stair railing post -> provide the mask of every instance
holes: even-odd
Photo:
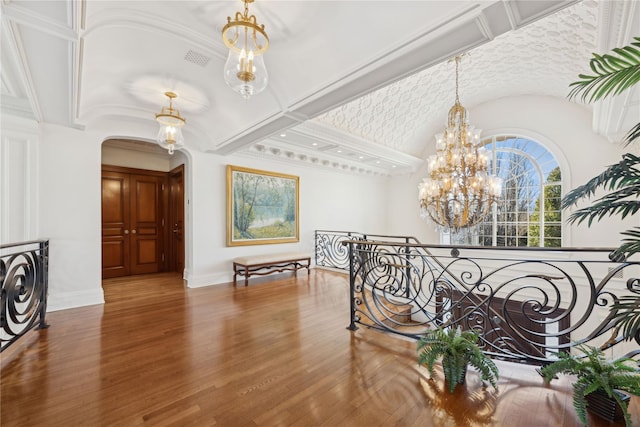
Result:
[[[354,263],[355,257],[353,245],[353,241],[350,241],[348,245],[349,263],[350,290],[350,325],[346,328],[349,330],[354,331],[358,329],[355,322],[356,321],[355,316],[356,305],[355,302],[355,268]]]
[[[40,305],[39,324],[37,329],[45,329],[49,327],[45,320],[47,304],[48,288],[48,262],[49,256],[48,252],[49,246],[49,241],[47,240],[39,243],[39,252],[38,256],[39,260],[39,267],[37,272],[39,284],[41,289],[39,305]]]
[[[410,255],[410,251],[409,246],[405,246],[405,250],[406,270],[406,276],[407,280],[406,287],[406,297],[409,298],[411,297],[410,291],[411,279],[411,270]],[[405,243],[409,244],[409,239],[407,236],[405,239]]]
[[[318,234],[318,230],[315,230],[314,234],[315,250],[314,256],[315,260],[314,259],[316,267],[318,264],[318,253],[319,249]]]

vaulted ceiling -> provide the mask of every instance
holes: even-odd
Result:
[[[2,7],[2,112],[76,128],[89,127],[106,118],[139,123],[140,133],[131,137],[154,140],[156,131],[154,116],[165,103],[164,91],[171,90],[179,94],[175,104],[188,121],[184,129],[187,148],[226,155],[240,151],[355,172],[386,175],[403,174],[418,168],[431,138],[427,131],[444,122],[449,107],[454,103],[454,65],[446,61],[456,54],[470,52],[463,60],[460,79],[460,99],[467,108],[504,96],[540,94],[566,98],[568,84],[587,68],[590,55],[627,43],[630,37],[639,34],[640,8],[637,1],[486,0],[480,1],[293,1],[257,0],[249,6],[270,37],[270,50],[264,55],[270,81],[266,91],[246,101],[226,86],[222,72],[227,53],[221,38],[221,27],[244,5],[239,1],[35,1],[3,0]],[[640,97],[637,89],[594,110],[594,128],[615,140],[640,116]]]

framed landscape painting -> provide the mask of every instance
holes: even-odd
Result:
[[[299,242],[299,177],[272,172],[227,165],[227,246],[234,246]]]

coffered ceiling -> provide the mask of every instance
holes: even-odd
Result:
[[[631,36],[639,34],[640,13],[637,1],[486,0],[480,1],[295,1],[257,0],[249,6],[270,37],[270,48],[264,57],[270,79],[267,90],[246,101],[226,86],[222,72],[227,53],[220,35],[227,18],[243,7],[241,1],[50,1],[3,0],[2,7],[2,112],[78,128],[89,128],[106,119],[138,123],[140,131],[131,138],[154,140],[156,131],[155,114],[165,102],[164,91],[171,90],[179,94],[175,104],[188,121],[184,129],[187,148],[225,155],[239,152],[358,173],[393,175],[417,170],[431,139],[428,131],[443,123],[454,98],[453,65],[446,60],[459,53],[470,52],[461,65],[460,100],[469,109],[488,100],[511,95],[540,94],[566,98],[567,86],[587,65],[592,51],[605,51],[628,42]],[[600,132],[616,139],[640,115],[638,90],[596,109],[593,126]]]

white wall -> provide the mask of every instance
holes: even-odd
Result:
[[[48,307],[50,311],[78,306],[103,303],[104,301],[101,285],[101,247],[100,140],[98,135],[83,131],[52,125],[40,125],[39,156],[40,160],[39,175],[39,200],[40,238],[50,238],[49,281],[49,294]]]
[[[547,147],[556,157],[562,169],[564,194],[600,173],[609,165],[619,161],[624,150],[620,144],[613,144],[592,131],[592,114],[588,108],[557,98],[542,96],[521,96],[497,99],[480,105],[470,111],[470,123],[483,129],[483,137],[501,134],[513,134],[531,137]],[[389,232],[396,234],[413,234],[425,243],[437,243],[439,238],[432,224],[420,219],[418,215],[417,185],[426,175],[426,165],[412,176],[395,178],[390,184],[389,203]],[[621,237],[618,232],[640,224],[640,219],[636,216],[622,222],[616,218],[606,218],[589,228],[585,223],[579,226],[564,224],[563,232],[564,246],[581,247],[617,247]],[[422,135],[425,142],[425,156],[436,151],[432,133],[443,131],[440,129],[430,129],[428,134]],[[571,211],[564,211],[564,218],[568,217]]]
[[[102,164],[116,166],[149,170],[167,172],[171,169],[171,160],[168,154],[164,155],[141,151],[131,150],[118,147],[103,145],[101,151],[101,159]],[[176,153],[175,157],[183,157]]]
[[[190,287],[232,281],[232,259],[238,256],[285,251],[303,251],[314,254],[314,229],[353,230],[367,232],[384,232],[386,205],[387,179],[381,178],[363,177],[300,165],[293,163],[259,159],[255,157],[238,155],[223,157],[211,154],[191,153],[190,174],[191,189],[187,203],[187,215],[191,224],[189,237],[191,241],[192,255],[187,263],[186,277]],[[300,176],[300,243],[226,247],[226,168],[227,164]]]
[[[0,244],[15,243],[37,239],[39,235],[38,230],[38,128],[36,122],[3,116],[2,121],[2,134],[0,140],[0,206],[4,207],[0,211]]]

